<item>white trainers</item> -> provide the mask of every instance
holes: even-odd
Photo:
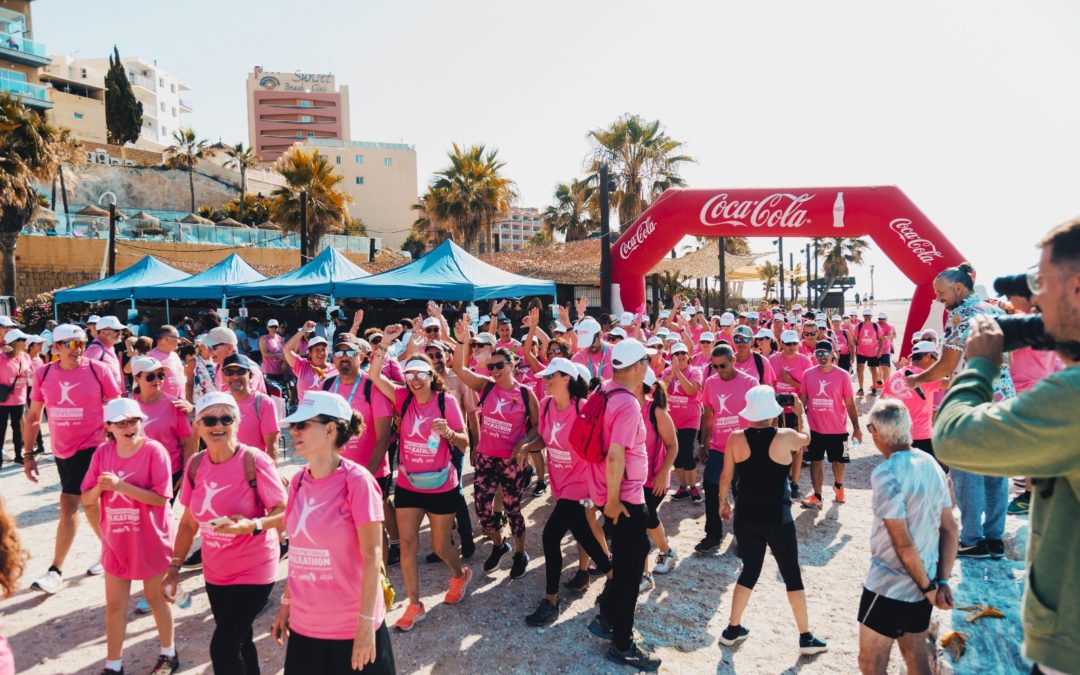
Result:
[[[658,553],[654,567],[653,572],[657,574],[667,574],[673,570],[677,562],[678,557],[674,549],[670,549],[667,553],[662,552]]]
[[[639,587],[639,593],[643,593],[656,587],[652,573],[649,574],[643,574]]]
[[[48,594],[54,594],[61,588],[63,580],[60,574],[53,570],[49,570],[45,575],[34,581],[31,585],[31,589],[38,590]]]
[[[104,570],[100,560],[91,566],[87,569],[86,574],[90,576],[98,576],[103,574]]]

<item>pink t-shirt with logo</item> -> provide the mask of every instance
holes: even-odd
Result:
[[[923,370],[915,365],[907,368],[895,371],[891,374],[884,384],[883,397],[899,399],[907,407],[911,421],[911,436],[913,440],[931,439],[932,433],[932,419],[934,407],[934,394],[941,389],[941,380],[923,383],[920,388],[923,393],[921,398],[915,390],[909,387],[906,380],[906,376],[920,374]]]
[[[163,393],[154,403],[145,403],[136,395],[131,397],[136,401],[147,418],[143,425],[145,435],[161,444],[166,450],[170,459],[171,473],[177,473],[183,469],[183,453],[182,438],[190,436],[193,432],[186,413],[174,405],[175,398]]]
[[[174,530],[171,510],[168,505],[153,506],[114,491],[101,491],[99,525],[100,523],[102,550],[101,562],[106,572],[117,577],[130,580],[143,580],[161,575],[167,570],[172,553]],[[115,474],[120,480],[133,486],[149,490],[168,499],[172,496],[172,474],[168,452],[159,442],[147,438],[131,457],[123,458],[117,453],[115,441],[107,441],[99,446],[92,456],[89,468],[80,486],[85,493],[96,485],[98,477],[107,472]]]
[[[293,368],[293,372],[297,378],[296,383],[298,395],[298,399],[302,399],[304,393],[310,389],[318,390],[321,386],[324,380],[337,374],[336,368],[328,361],[323,368],[315,368],[308,359],[300,358],[295,361]]]
[[[800,393],[806,400],[806,414],[810,430],[822,434],[847,434],[848,416],[845,399],[853,397],[853,390],[849,373],[834,366],[828,374],[822,370],[821,366],[814,366],[806,371]]]
[[[800,387],[791,385],[780,378],[785,372],[801,385],[805,371],[813,366],[811,359],[797,352],[791,359],[787,359],[782,352],[776,352],[768,358],[777,378],[773,388],[779,393],[798,394]],[[792,406],[785,407],[785,412],[793,412]]]
[[[275,529],[264,530],[260,535],[235,535],[215,532],[209,522],[219,517],[237,515],[249,518],[258,518],[286,500],[286,492],[270,457],[263,452],[253,448],[248,451],[254,453],[258,496],[248,483],[245,470],[244,446],[240,445],[232,457],[221,464],[213,464],[208,453],[203,456],[194,479],[194,489],[187,472],[182,480],[180,502],[189,509],[197,522],[202,536],[203,574],[207,582],[220,585],[267,584],[275,580],[279,555],[278,534]],[[186,471],[190,472],[191,460]]]
[[[110,374],[121,390],[124,390],[124,376],[119,359],[114,348],[105,346],[102,342],[94,339],[86,348],[84,352],[84,358],[94,361],[98,361],[107,366]]]
[[[895,328],[891,324],[880,322],[878,323],[880,334],[884,341],[882,345],[882,354],[891,354],[894,349],[894,340],[896,336]]]
[[[840,331],[833,330],[835,336],[834,345],[836,345],[837,354],[842,355],[850,354],[849,331],[848,327],[841,327]]]
[[[11,391],[7,399],[0,402],[0,406],[8,406],[25,405],[27,398],[27,387],[30,379],[33,375],[34,369],[32,361],[28,354],[22,352],[17,355],[0,353],[0,384],[11,386]]]
[[[269,395],[256,392],[252,392],[243,401],[237,401],[240,413],[240,419],[237,431],[237,440],[242,444],[251,446],[265,452],[267,448],[265,440],[266,435],[280,433],[277,410],[272,399]]]
[[[644,485],[648,475],[648,457],[645,445],[646,431],[641,415],[641,407],[636,397],[624,388],[612,382],[604,384],[604,390],[609,393],[603,422],[602,439],[608,447],[617,443],[625,448],[625,471],[620,486],[620,500],[632,504],[644,504]],[[601,509],[607,501],[606,462],[589,463],[591,500]]]
[[[586,349],[580,349],[571,357],[571,361],[586,366],[590,374],[590,378],[600,377],[601,379],[606,381],[611,379],[612,375],[612,367],[611,358],[612,350],[610,346],[604,343],[601,352],[595,354]]]
[[[692,367],[684,371],[685,378],[698,385],[698,392],[692,395],[686,393],[677,374],[672,380],[668,390],[668,410],[676,429],[699,429],[701,421],[701,386],[703,382],[703,374],[700,369]],[[664,373],[663,378],[666,382],[671,370]]]
[[[165,376],[162,388],[163,392],[175,398],[184,398],[187,380],[184,365],[176,352],[165,352],[155,347],[146,356],[159,360],[164,367],[163,372]]]
[[[547,468],[553,496],[557,499],[580,501],[589,497],[588,463],[574,451],[570,442],[570,432],[581,402],[575,404],[572,400],[565,410],[559,412],[553,398],[546,396],[540,404],[540,417],[539,432],[545,443],[547,458]]]
[[[879,355],[880,347],[880,329],[871,322],[865,321],[860,323],[856,327],[856,355],[866,357],[875,357]]]
[[[305,467],[295,474],[291,482],[285,520],[290,542],[288,580],[290,599],[289,629],[310,638],[329,640],[350,640],[355,636],[361,611],[373,611],[375,627],[382,625],[387,610],[381,594],[377,594],[373,609],[361,608],[364,560],[357,531],[360,526],[384,520],[382,492],[372,475],[360,465],[343,458],[340,464],[327,478],[314,479]]]
[[[36,402],[43,402],[48,419],[52,450],[55,457],[62,459],[70,458],[78,451],[90,448],[95,448],[105,440],[103,406],[104,401],[119,397],[124,393],[105,365],[83,358],[77,368],[70,370],[63,370],[57,361],[36,371],[30,399]]]
[[[0,634],[0,675],[15,675],[16,671],[13,654],[11,650],[10,645],[6,638]]]
[[[366,375],[362,375],[349,385],[342,384],[335,376],[329,390],[340,395],[347,400],[352,408],[361,414],[364,424],[363,432],[351,438],[341,450],[341,456],[366,468],[369,463],[377,441],[375,426],[375,420],[394,417],[393,403],[374,385],[370,385],[370,403],[365,395],[368,379]],[[375,472],[375,477],[380,478],[390,474],[388,451]]]
[[[646,451],[648,459],[647,476],[645,487],[651,489],[654,485],[656,476],[666,459],[667,448],[662,438],[652,423],[651,412],[655,405],[654,401],[651,397],[646,399],[646,404],[640,408],[646,431]]]
[[[401,466],[410,474],[434,472],[449,466],[448,476],[443,485],[434,489],[423,489],[412,486],[398,471],[397,485],[407,490],[420,493],[441,493],[455,489],[458,484],[458,475],[451,461],[451,453],[448,441],[440,435],[437,449],[432,450],[427,443],[433,421],[443,416],[438,404],[438,394],[434,392],[427,404],[421,404],[414,396],[403,415],[402,411],[410,390],[404,387],[396,389],[394,409],[402,418],[400,426],[399,459]],[[444,394],[445,418],[450,429],[459,432],[465,429],[464,419],[457,401],[451,394]]]
[[[279,375],[283,373],[285,366],[283,352],[284,341],[280,334],[272,336],[266,334],[266,349],[267,355],[263,357],[262,368],[265,375]]]
[[[744,362],[739,362],[737,357],[733,360],[736,369],[752,377],[757,383],[775,386],[776,380],[776,375],[768,357],[758,355],[755,358],[755,353],[751,352],[750,356]],[[762,364],[762,375],[759,381],[759,371],[757,365],[757,360],[758,356],[761,360]]]
[[[713,420],[710,451],[725,452],[727,439],[733,431],[747,428],[750,424],[739,415],[745,406],[745,397],[747,392],[758,384],[757,379],[738,371],[734,378],[725,382],[719,375],[710,376],[704,384],[703,397],[704,406],[713,410]]]
[[[491,386],[481,408],[480,436],[477,447],[477,453],[503,459],[510,459],[515,445],[526,436],[526,422],[528,418],[528,400],[522,398],[520,382],[512,381],[510,390],[504,389],[497,385]]]

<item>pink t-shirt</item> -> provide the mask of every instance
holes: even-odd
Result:
[[[603,424],[602,437],[606,445],[618,444],[625,448],[625,471],[620,486],[620,500],[632,504],[644,504],[644,485],[648,475],[648,457],[645,445],[646,431],[641,415],[641,407],[636,397],[614,382],[604,383],[604,391],[609,392]],[[591,500],[601,509],[607,501],[606,462],[589,463]],[[612,393],[620,389],[626,393]]]
[[[797,353],[789,361],[782,352],[776,352],[769,357],[770,363],[777,378],[773,388],[779,393],[788,393],[797,395],[800,387],[791,385],[781,379],[782,374],[786,373],[801,385],[805,371],[813,366],[811,359],[804,355]],[[785,412],[792,412],[793,410],[790,406],[785,408]]]
[[[672,379],[668,391],[668,410],[676,429],[699,429],[701,421],[701,386],[703,382],[703,374],[700,369],[692,367],[683,372],[686,379],[698,384],[698,392],[692,395],[685,392],[681,382],[677,375]],[[666,382],[671,371],[664,372],[663,378]]]
[[[769,359],[758,354],[756,358],[752,351],[748,358],[744,362],[739,362],[738,357],[733,360],[736,369],[748,375],[754,379],[756,383],[775,386],[776,380],[776,376]],[[757,358],[760,358],[762,362],[762,375],[759,379],[759,371],[757,365]]]
[[[545,443],[547,454],[547,468],[553,496],[557,499],[580,501],[589,497],[588,476],[588,463],[574,451],[570,442],[570,432],[581,403],[575,405],[572,400],[565,410],[560,412],[551,397],[545,397],[540,404],[540,418],[539,431]]]
[[[577,352],[571,357],[571,361],[586,366],[590,374],[590,378],[600,377],[603,380],[610,380],[612,376],[612,369],[611,358],[612,350],[610,346],[603,342],[601,353],[594,354],[587,349],[582,349]]]
[[[365,468],[343,458],[339,466],[324,479],[314,479],[305,467],[295,474],[291,482],[285,520],[290,542],[288,580],[290,599],[289,629],[307,637],[328,640],[350,640],[355,636],[361,611],[364,557],[359,544],[358,528],[368,523],[384,521],[383,496],[377,483]],[[386,610],[381,593],[377,593],[373,609],[376,628],[382,624]]]
[[[647,476],[645,487],[650,488],[654,487],[656,475],[666,460],[667,448],[662,438],[652,423],[651,412],[655,405],[654,401],[651,397],[646,399],[646,404],[640,408],[646,431],[646,451],[648,459]]]
[[[9,354],[0,352],[0,384],[11,386],[11,392],[6,400],[0,401],[0,405],[7,406],[25,405],[27,397],[27,387],[29,383],[29,378],[33,376],[34,370],[32,361],[28,354],[22,352],[17,355],[13,353]]]
[[[839,355],[845,355],[850,354],[849,331],[848,327],[841,327],[840,330],[834,330],[835,339],[834,341]]]
[[[72,457],[77,451],[98,447],[105,439],[104,429],[103,402],[119,397],[123,393],[105,365],[83,358],[77,368],[70,370],[63,370],[57,361],[36,371],[31,397],[32,401],[43,402],[47,414],[53,454],[58,458],[64,459]]]
[[[156,359],[163,364],[165,377],[162,387],[163,392],[175,398],[184,398],[187,380],[184,365],[176,352],[165,352],[155,347],[146,356]]]
[[[451,453],[448,441],[440,436],[437,449],[432,450],[427,443],[433,421],[443,416],[438,404],[438,395],[434,392],[427,404],[422,404],[413,396],[407,410],[402,412],[409,391],[403,387],[396,390],[394,409],[402,417],[400,426],[399,457],[400,464],[410,474],[434,472],[449,466],[447,479],[441,487],[433,489],[423,489],[412,486],[398,471],[397,485],[407,490],[422,493],[440,493],[455,489],[458,484],[458,475],[451,461]],[[460,432],[465,430],[464,419],[457,401],[452,395],[444,394],[445,418],[450,429]]]
[[[257,364],[253,364],[249,378],[249,388],[253,392],[267,393],[264,377],[260,368]],[[222,366],[214,364],[215,374],[215,384],[218,391],[229,392],[229,386],[225,379]]]
[[[114,491],[101,491],[99,525],[100,523],[102,550],[101,562],[106,572],[117,577],[130,580],[142,580],[159,576],[167,570],[172,553],[174,530],[171,510],[168,505],[152,506]],[[80,486],[85,493],[94,487],[99,476],[106,472],[114,473],[120,480],[133,486],[149,490],[168,499],[172,496],[172,474],[168,452],[159,442],[147,438],[131,457],[123,458],[118,454],[115,441],[107,441],[99,446],[92,456],[89,468]]]
[[[99,361],[106,365],[111,375],[121,390],[124,390],[124,376],[119,359],[114,348],[105,346],[102,342],[94,339],[86,348],[84,352],[84,358],[94,361]]]
[[[241,401],[237,401],[240,414],[240,419],[237,431],[237,439],[239,443],[253,447],[265,452],[267,448],[265,440],[266,435],[280,433],[277,410],[270,395],[253,392]],[[256,402],[261,399],[257,407]]]
[[[174,405],[175,398],[163,393],[154,403],[145,403],[136,395],[132,397],[136,401],[147,418],[143,425],[145,435],[162,445],[169,454],[171,473],[177,473],[183,469],[183,451],[182,438],[190,436],[193,432],[186,413]]]
[[[1037,382],[1063,369],[1064,364],[1055,352],[1034,350],[1028,346],[1010,353],[1010,370],[1017,394],[1030,390]]]
[[[337,374],[336,368],[328,361],[325,367],[317,369],[311,363],[308,359],[301,358],[294,361],[293,372],[297,379],[296,383],[298,399],[302,399],[305,392],[310,389],[318,390],[325,379]]]
[[[882,354],[892,354],[894,347],[894,340],[896,336],[895,328],[891,324],[878,322],[881,337],[884,341],[882,345]]]
[[[511,390],[504,389],[497,385],[491,386],[481,408],[480,437],[477,446],[477,453],[503,459],[510,459],[515,445],[526,436],[526,422],[528,418],[528,400],[522,397],[522,387],[517,381],[511,381]]]
[[[352,384],[344,385],[335,377],[329,391],[339,394],[347,400],[352,408],[360,413],[364,422],[364,428],[362,433],[351,438],[341,450],[341,456],[367,468],[376,444],[375,420],[395,417],[393,405],[389,400],[374,384],[370,385],[370,403],[365,395],[368,379],[366,375],[361,375]],[[378,478],[384,477],[390,473],[388,451],[373,475]]]
[[[880,351],[880,328],[876,327],[872,322],[868,321],[860,322],[856,327],[856,355],[866,357],[874,357],[879,355]]]
[[[180,502],[189,509],[198,523],[202,537],[203,572],[206,582],[219,585],[266,584],[275,580],[279,555],[278,534],[275,529],[264,530],[260,535],[235,535],[215,532],[208,522],[219,517],[238,515],[249,518],[261,518],[272,508],[285,502],[287,495],[271,459],[264,453],[253,448],[248,451],[254,452],[258,498],[246,478],[244,454],[244,446],[240,445],[232,457],[221,464],[213,464],[208,453],[204,455],[197,470],[194,489],[187,472],[182,481]]]
[[[703,404],[713,411],[713,420],[710,451],[725,452],[727,439],[733,431],[747,428],[750,424],[739,415],[745,406],[745,397],[747,392],[758,384],[757,379],[738,371],[733,379],[725,381],[718,375],[709,376],[704,385],[703,396]]]
[[[848,416],[845,399],[853,397],[853,390],[849,373],[834,366],[828,374],[822,370],[821,366],[814,366],[806,371],[800,393],[806,400],[806,414],[810,430],[822,434],[840,434],[847,433]]]
[[[274,336],[266,335],[266,349],[267,355],[264,356],[261,366],[265,375],[279,375],[283,373],[285,368],[283,349],[284,342],[280,334]]]
[[[934,407],[934,394],[941,389],[941,380],[923,383],[920,388],[923,393],[921,398],[915,390],[909,387],[906,381],[906,376],[920,374],[923,370],[915,365],[908,368],[894,371],[884,383],[883,398],[894,398],[900,400],[907,407],[911,420],[911,436],[913,440],[931,439],[932,433],[932,419]]]

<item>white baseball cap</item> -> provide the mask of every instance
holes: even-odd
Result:
[[[649,338],[646,344],[647,347],[663,347],[663,341],[659,336],[654,336]]]
[[[670,352],[672,355],[680,353],[689,353],[689,349],[684,343],[680,342],[676,342],[671,348]]]
[[[277,319],[271,319],[267,321],[266,326],[267,328],[272,327],[279,327],[280,325]]]
[[[96,324],[100,319],[101,318],[97,315],[91,315],[86,321],[87,324],[90,325]]]
[[[923,340],[937,340],[938,336],[937,332],[933,329],[924,329],[921,335]]]
[[[759,313],[756,311],[749,311],[746,315],[748,319],[754,320],[758,320],[759,318]]]
[[[643,381],[644,386],[651,389],[656,383],[657,379],[655,373],[652,368],[647,368]]]
[[[428,362],[422,359],[409,359],[402,368],[402,372],[432,372],[432,367]]]
[[[754,336],[756,340],[766,338],[771,339],[775,339],[775,333],[771,329],[765,328],[760,328]]]
[[[862,316],[872,316],[873,312],[870,308],[864,308],[862,311]]]
[[[626,339],[615,345],[612,349],[611,363],[614,368],[623,368],[628,367],[645,359],[649,356],[655,354],[655,350],[646,348],[642,343],[635,339]]]
[[[780,339],[781,343],[787,344],[799,342],[799,335],[797,331],[793,330],[784,330],[781,334]]]
[[[831,321],[835,322],[842,321],[843,319],[842,315],[837,314],[833,314],[831,317]]]
[[[670,317],[670,310],[661,310],[659,313],[659,318],[661,319],[665,319]]]
[[[798,311],[803,309],[802,305],[798,303],[797,303],[792,306],[793,311]]]
[[[858,314],[857,310],[853,309],[849,311],[848,315],[851,317],[856,317],[859,315]]]
[[[198,419],[203,411],[213,406],[222,405],[230,407],[234,409],[237,417],[240,413],[237,402],[231,394],[220,391],[215,391],[207,394],[196,401],[195,406],[195,418]]]
[[[97,321],[96,328],[100,330],[104,329],[121,330],[125,329],[125,325],[121,323],[117,317],[112,315],[107,315],[102,317]]]
[[[609,336],[614,336],[624,338],[624,339],[628,337],[626,331],[620,326],[613,329],[609,332]]]
[[[0,327],[14,327],[18,325],[17,323],[12,320],[9,316],[4,315],[0,317]]]
[[[818,319],[820,320],[815,321],[815,326],[820,329],[826,329],[829,327],[828,326],[827,322],[823,319]]]
[[[919,356],[930,353],[937,354],[938,352],[937,346],[933,342],[925,341],[920,341],[914,345],[911,352],[912,356]]]
[[[714,333],[710,331],[706,331],[701,334],[699,338],[699,342],[710,342],[710,343],[715,341],[716,337]]]
[[[61,324],[53,329],[53,338],[54,342],[61,342],[69,340],[75,340],[86,341],[87,335],[85,331],[79,326],[72,324]]]
[[[567,358],[558,357],[551,360],[547,367],[536,375],[539,377],[546,377],[557,373],[561,373],[573,378],[579,377],[579,373],[575,364]]]
[[[284,418],[283,422],[290,424],[311,419],[317,416],[322,415],[343,420],[352,420],[353,410],[346,399],[340,395],[329,391],[313,390],[307,390],[294,413]]]
[[[317,346],[322,345],[329,345],[326,339],[320,336],[316,336],[308,341],[307,345],[309,350]]]
[[[133,418],[138,418],[145,421],[147,417],[140,407],[136,400],[128,398],[117,398],[108,402],[104,407],[104,421],[110,423],[114,423]]]
[[[493,346],[496,344],[496,340],[494,336],[490,333],[486,332],[482,332],[475,335],[474,341],[478,343],[485,344]]]
[[[721,326],[729,326],[733,324],[735,320],[735,315],[729,312],[724,312],[720,317],[719,322]]]
[[[696,315],[697,311],[696,307],[692,306],[687,306],[684,312],[686,315],[691,316]]]
[[[923,331],[915,331],[912,335],[911,340],[912,344],[918,343],[918,342],[922,341]]]
[[[624,327],[628,326],[632,323],[634,318],[634,314],[627,311],[625,311],[620,314],[619,319],[619,324]]]
[[[46,342],[45,338],[44,338],[39,335],[34,334],[29,334],[27,339],[28,344],[33,344],[42,343],[42,344]]]
[[[568,332],[567,327],[560,322],[556,320],[553,330],[554,333],[564,333]]]
[[[17,328],[14,328],[7,332],[4,337],[4,344],[9,345],[19,340],[27,340],[29,336]]]
[[[591,317],[587,317],[579,321],[575,328],[575,332],[580,347],[586,347],[592,344],[596,336],[601,330],[600,324],[596,320]]]
[[[137,356],[131,360],[131,369],[132,375],[137,375],[144,372],[152,372],[163,368],[163,364],[155,358],[146,356]]]
[[[588,384],[592,377],[589,371],[588,367],[583,364],[578,363],[574,363],[575,368],[577,372],[577,376]]]
[[[430,327],[439,327],[441,322],[435,317],[428,317],[422,322],[422,326],[425,330]]]
[[[655,337],[659,338],[663,338],[668,336],[672,332],[668,328],[664,327],[660,327],[655,333]]]
[[[738,415],[751,423],[774,418],[780,416],[785,409],[776,402],[776,393],[770,385],[759,385],[750,389],[745,396],[745,407]]]
[[[483,315],[478,318],[478,323],[481,325],[485,325],[490,323],[490,316],[488,315]]]
[[[238,341],[234,331],[226,327],[219,326],[213,328],[205,334],[204,344],[212,348],[220,344],[237,345]]]
[[[885,320],[887,319],[887,315],[886,313],[882,311],[877,314],[877,319],[880,320]]]

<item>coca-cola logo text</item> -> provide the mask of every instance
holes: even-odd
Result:
[[[942,253],[938,251],[934,243],[921,237],[917,231],[912,227],[912,222],[905,218],[897,218],[890,222],[889,228],[896,233],[912,252],[920,262],[928,265],[932,264],[935,260],[943,257]]]
[[[702,208],[700,215],[701,223],[706,226],[719,226],[724,225],[760,228],[765,227],[798,228],[809,222],[806,209],[801,207],[816,195],[808,194],[775,193],[760,200],[747,200],[729,199],[728,193],[720,193],[711,198]]]
[[[636,230],[632,236],[627,240],[621,243],[619,249],[619,254],[622,259],[626,260],[656,229],[656,223],[650,215],[643,222],[638,225]]]

